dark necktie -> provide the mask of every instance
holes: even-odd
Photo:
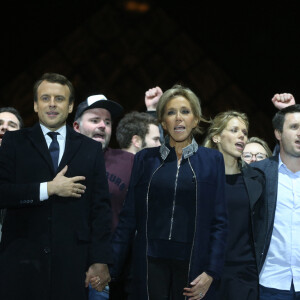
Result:
[[[56,132],[48,132],[47,134],[51,137],[52,141],[49,147],[49,150],[52,158],[53,166],[55,171],[55,173],[58,167],[59,151],[59,144],[57,140],[57,135],[60,133]]]

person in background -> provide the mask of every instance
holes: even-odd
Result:
[[[102,148],[104,156],[106,171],[106,176],[108,180],[111,204],[113,217],[112,218],[112,232],[117,224],[118,213],[115,206],[115,201],[117,206],[122,205],[123,204],[119,202],[123,199],[127,189],[127,181],[129,181],[128,168],[130,171],[133,160],[133,156],[118,149],[113,149],[108,147],[111,139],[113,122],[123,113],[123,107],[115,101],[109,100],[102,94],[90,96],[84,101],[79,104],[76,110],[73,126],[74,130],[102,144]]]
[[[95,289],[102,290],[110,279],[107,264],[111,262],[110,231],[111,217],[108,189],[102,150],[100,144],[76,132],[66,124],[67,117],[72,112],[74,103],[74,89],[72,84],[65,76],[55,73],[45,73],[35,82],[33,90],[34,100],[34,110],[37,114],[39,121],[32,127],[5,133],[0,150],[0,207],[7,209],[2,231],[2,239],[0,245],[0,299],[12,300],[19,299],[44,300],[60,300],[64,299],[83,300],[87,299],[89,282]]]
[[[294,96],[290,93],[275,93],[271,100],[274,106],[279,110],[280,110],[291,105],[295,105],[295,100]],[[277,142],[273,150],[273,155],[276,156],[279,154],[280,150],[279,142],[277,140]]]
[[[128,152],[135,154],[139,151],[145,148],[155,147],[160,146],[160,134],[157,119],[151,115],[145,112],[138,112],[134,111],[127,114],[120,120],[116,129],[116,139],[121,149]]]
[[[271,100],[274,106],[279,110],[280,110],[286,107],[291,105],[295,105],[296,104],[295,99],[293,95],[294,94],[288,93],[275,93],[271,99]]]
[[[257,161],[259,161],[272,156],[272,152],[269,147],[267,143],[262,139],[257,137],[252,137],[247,140],[247,141],[242,154],[242,158],[247,164]]]
[[[163,93],[162,89],[158,86],[157,86],[147,90],[145,93],[145,104],[147,108],[147,113],[152,115],[153,117],[157,118],[156,109],[158,102]],[[162,126],[161,128],[161,124],[158,124],[159,129],[160,133],[160,142],[162,143],[164,140],[164,132]]]
[[[4,107],[0,108],[0,147],[1,145],[4,134],[8,131],[13,131],[18,130],[24,126],[22,118],[18,111],[18,110],[13,107]],[[1,208],[0,213],[0,240],[1,242],[2,230],[2,226],[4,219],[5,214],[5,210]]]
[[[138,112],[135,111],[128,113],[120,120],[116,129],[116,138],[121,150],[134,154],[135,154],[145,148],[148,148],[160,146],[160,133],[157,120],[153,115],[146,112]],[[123,270],[124,270],[123,274],[119,277],[118,282],[111,282],[110,285],[111,289],[110,298],[111,299],[121,300],[120,293],[118,299],[116,296],[116,290],[120,291],[120,286],[124,286],[124,290],[126,291],[126,300],[128,296],[129,298],[130,291],[129,287],[131,278],[130,272],[131,268],[131,256],[129,255],[127,259],[126,266]],[[121,210],[121,205],[118,214],[118,216]]]
[[[1,147],[2,140],[5,133],[5,132],[10,131],[14,131],[19,129],[23,127],[24,126],[22,118],[17,109],[16,109],[12,107],[4,107],[0,108],[0,145]]]
[[[156,120],[152,112],[153,110],[155,116],[155,109],[158,99],[156,94],[152,93],[151,95],[145,95],[145,103],[147,107],[147,112],[140,113],[136,112],[126,114],[119,122],[116,131],[117,140],[123,149],[114,149],[109,147],[112,133],[112,125],[123,112],[123,107],[118,103],[108,99],[103,95],[94,95],[90,96],[84,101],[79,104],[77,108],[73,125],[74,130],[102,143],[107,177],[109,186],[110,198],[112,210],[112,232],[114,232],[119,220],[119,214],[123,205],[124,199],[127,192],[132,166],[135,153],[146,147],[151,147],[160,145],[160,135]],[[121,300],[127,298],[126,283],[127,272],[123,277],[116,285],[110,282],[110,288],[106,287],[105,291],[98,292],[90,287],[90,299],[97,300],[110,298],[111,299]]]
[[[226,200],[228,207],[228,236],[224,270],[221,279],[218,283],[216,300],[258,300],[259,294],[259,276],[258,269],[259,261],[256,259],[263,250],[261,247],[256,247],[256,243],[261,243],[265,238],[263,226],[266,226],[264,222],[264,216],[266,212],[266,208],[262,199],[264,179],[263,173],[253,169],[248,163],[242,168],[241,156],[248,139],[249,122],[246,114],[235,111],[226,111],[220,113],[214,117],[208,129],[206,137],[204,141],[204,146],[210,148],[219,150],[223,154],[225,165],[226,183],[225,190]]]
[[[156,109],[159,99],[162,95],[163,93],[162,89],[158,86],[157,86],[147,90],[145,93],[145,104],[147,108],[147,112],[151,112],[151,111],[156,113]]]
[[[130,153],[117,149],[110,148],[109,145],[111,139],[113,122],[123,113],[123,107],[118,103],[108,99],[102,94],[88,96],[86,100],[82,101],[77,107],[73,124],[73,129],[77,132],[88,137],[101,144],[104,157],[106,172],[106,176],[109,186],[110,202],[112,213],[111,224],[110,224],[113,233],[118,222],[119,212],[123,204],[123,200],[126,194],[128,184],[134,156]],[[89,299],[96,300],[108,299],[109,295],[109,289],[108,284],[103,291],[99,291],[90,285],[89,288]],[[122,299],[123,288],[120,285],[118,296]]]
[[[176,85],[165,91],[159,100],[157,108],[158,119],[166,134],[164,142],[160,147],[148,148],[139,151],[135,156],[129,189],[120,216],[120,221],[113,236],[114,258],[114,263],[111,269],[112,278],[116,280],[124,267],[124,263],[133,243],[131,295],[129,299],[143,300],[178,299],[203,299],[214,299],[214,279],[219,277],[223,266],[224,252],[227,229],[227,222],[226,205],[224,192],[225,176],[223,157],[219,152],[199,146],[192,136],[202,132],[199,126],[200,121],[205,121],[202,116],[199,98],[189,89],[180,85]]]
[[[268,210],[266,214],[267,224],[267,228],[263,229],[267,235],[265,240],[259,245],[263,250],[260,255],[261,264],[259,269],[260,273],[259,284],[260,282],[260,300],[275,300],[279,299],[300,300],[300,245],[299,241],[300,223],[300,145],[300,105],[296,104],[284,108],[276,113],[272,120],[275,136],[279,143],[280,150],[278,154],[270,158],[257,162],[250,164],[264,172],[266,179],[264,198],[268,206]]]

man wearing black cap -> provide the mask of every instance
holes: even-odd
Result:
[[[134,156],[133,154],[119,149],[113,149],[108,147],[112,132],[112,122],[123,113],[123,107],[116,102],[109,100],[103,95],[92,95],[78,105],[75,115],[75,120],[73,124],[74,130],[101,143],[104,156],[106,171],[106,175],[108,180],[110,197],[112,212],[112,231],[117,226],[118,218],[121,209],[126,195],[127,187],[129,183]],[[106,299],[105,292],[98,292],[90,288],[90,299],[94,300],[99,299]],[[121,294],[123,289],[120,286],[118,290]],[[121,300],[123,298],[119,297],[115,299]]]
[[[117,149],[108,148],[112,132],[112,122],[123,113],[123,109],[121,105],[113,101],[109,100],[103,95],[94,95],[87,98],[86,100],[79,104],[75,116],[75,120],[72,127],[78,132],[83,134],[99,142],[101,142],[104,153],[104,157],[111,199],[113,218],[112,227],[115,228],[117,224],[119,212],[122,206],[130,176],[134,156],[130,153]]]
[[[76,131],[81,133],[97,141],[102,143],[102,149],[105,150],[110,142],[112,126],[112,120],[120,116],[123,111],[123,107],[119,104],[113,101],[109,100],[103,95],[94,95],[89,97],[78,105],[75,116],[75,120],[73,126]]]
[[[113,149],[108,147],[112,132],[112,122],[121,115],[123,111],[123,107],[116,102],[109,100],[103,95],[94,95],[89,97],[84,101],[78,105],[75,116],[75,120],[73,124],[74,130],[102,143],[103,150],[110,195],[112,211],[112,232],[116,228],[119,218],[119,214],[122,208],[128,187],[134,158],[134,154],[120,149]],[[110,299],[117,299],[119,300],[126,299],[123,290],[122,283],[118,281],[118,286],[110,290]],[[152,98],[146,95],[145,102],[148,110],[153,110],[154,114],[155,114],[154,108],[157,103],[158,99],[153,100]],[[90,299],[94,300],[99,299],[105,299],[104,293],[98,293],[90,289]],[[144,121],[143,125],[148,127],[148,123]]]

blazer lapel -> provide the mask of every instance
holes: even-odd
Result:
[[[67,125],[67,132],[66,139],[65,150],[60,163],[58,167],[58,171],[59,171],[69,164],[73,157],[77,152],[82,142],[82,138],[80,134],[74,131],[71,127]]]
[[[275,214],[277,198],[278,182],[278,157],[273,157],[269,159],[269,164],[265,170],[264,170],[266,175],[267,185],[266,195],[268,202],[268,220],[269,226],[273,225]]]
[[[53,166],[51,156],[44,136],[39,123],[36,123],[34,126],[27,131],[28,137],[28,138],[32,143],[33,147],[37,150],[44,160],[48,163],[49,167],[53,170]]]
[[[260,175],[255,171],[248,165],[244,167],[242,171],[244,179],[245,184],[247,189],[248,197],[249,195],[250,207],[252,211],[253,209],[255,204],[258,200],[262,194],[263,190],[263,188],[261,182],[256,179]]]

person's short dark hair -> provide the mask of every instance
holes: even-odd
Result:
[[[13,107],[4,107],[0,108],[0,113],[7,112],[11,113],[15,115],[19,122],[19,127],[22,128],[24,127],[24,123],[22,118],[20,114],[17,109],[16,109]]]
[[[149,125],[152,124],[158,126],[158,122],[156,118],[149,114],[145,112],[138,112],[135,111],[128,113],[120,120],[116,129],[116,139],[121,149],[126,149],[130,147],[132,138],[135,135],[139,136],[142,140],[142,144],[145,144],[145,138],[149,131]]]
[[[300,104],[296,104],[287,107],[283,109],[278,111],[273,118],[272,121],[273,126],[274,130],[279,130],[277,131],[282,132],[285,119],[285,115],[289,113],[300,113]]]
[[[36,81],[34,85],[33,90],[34,101],[37,102],[38,98],[37,92],[38,88],[43,81],[47,81],[51,83],[58,83],[62,85],[67,85],[70,91],[69,104],[73,103],[75,100],[74,88],[71,82],[63,75],[56,73],[44,73],[40,79]]]

